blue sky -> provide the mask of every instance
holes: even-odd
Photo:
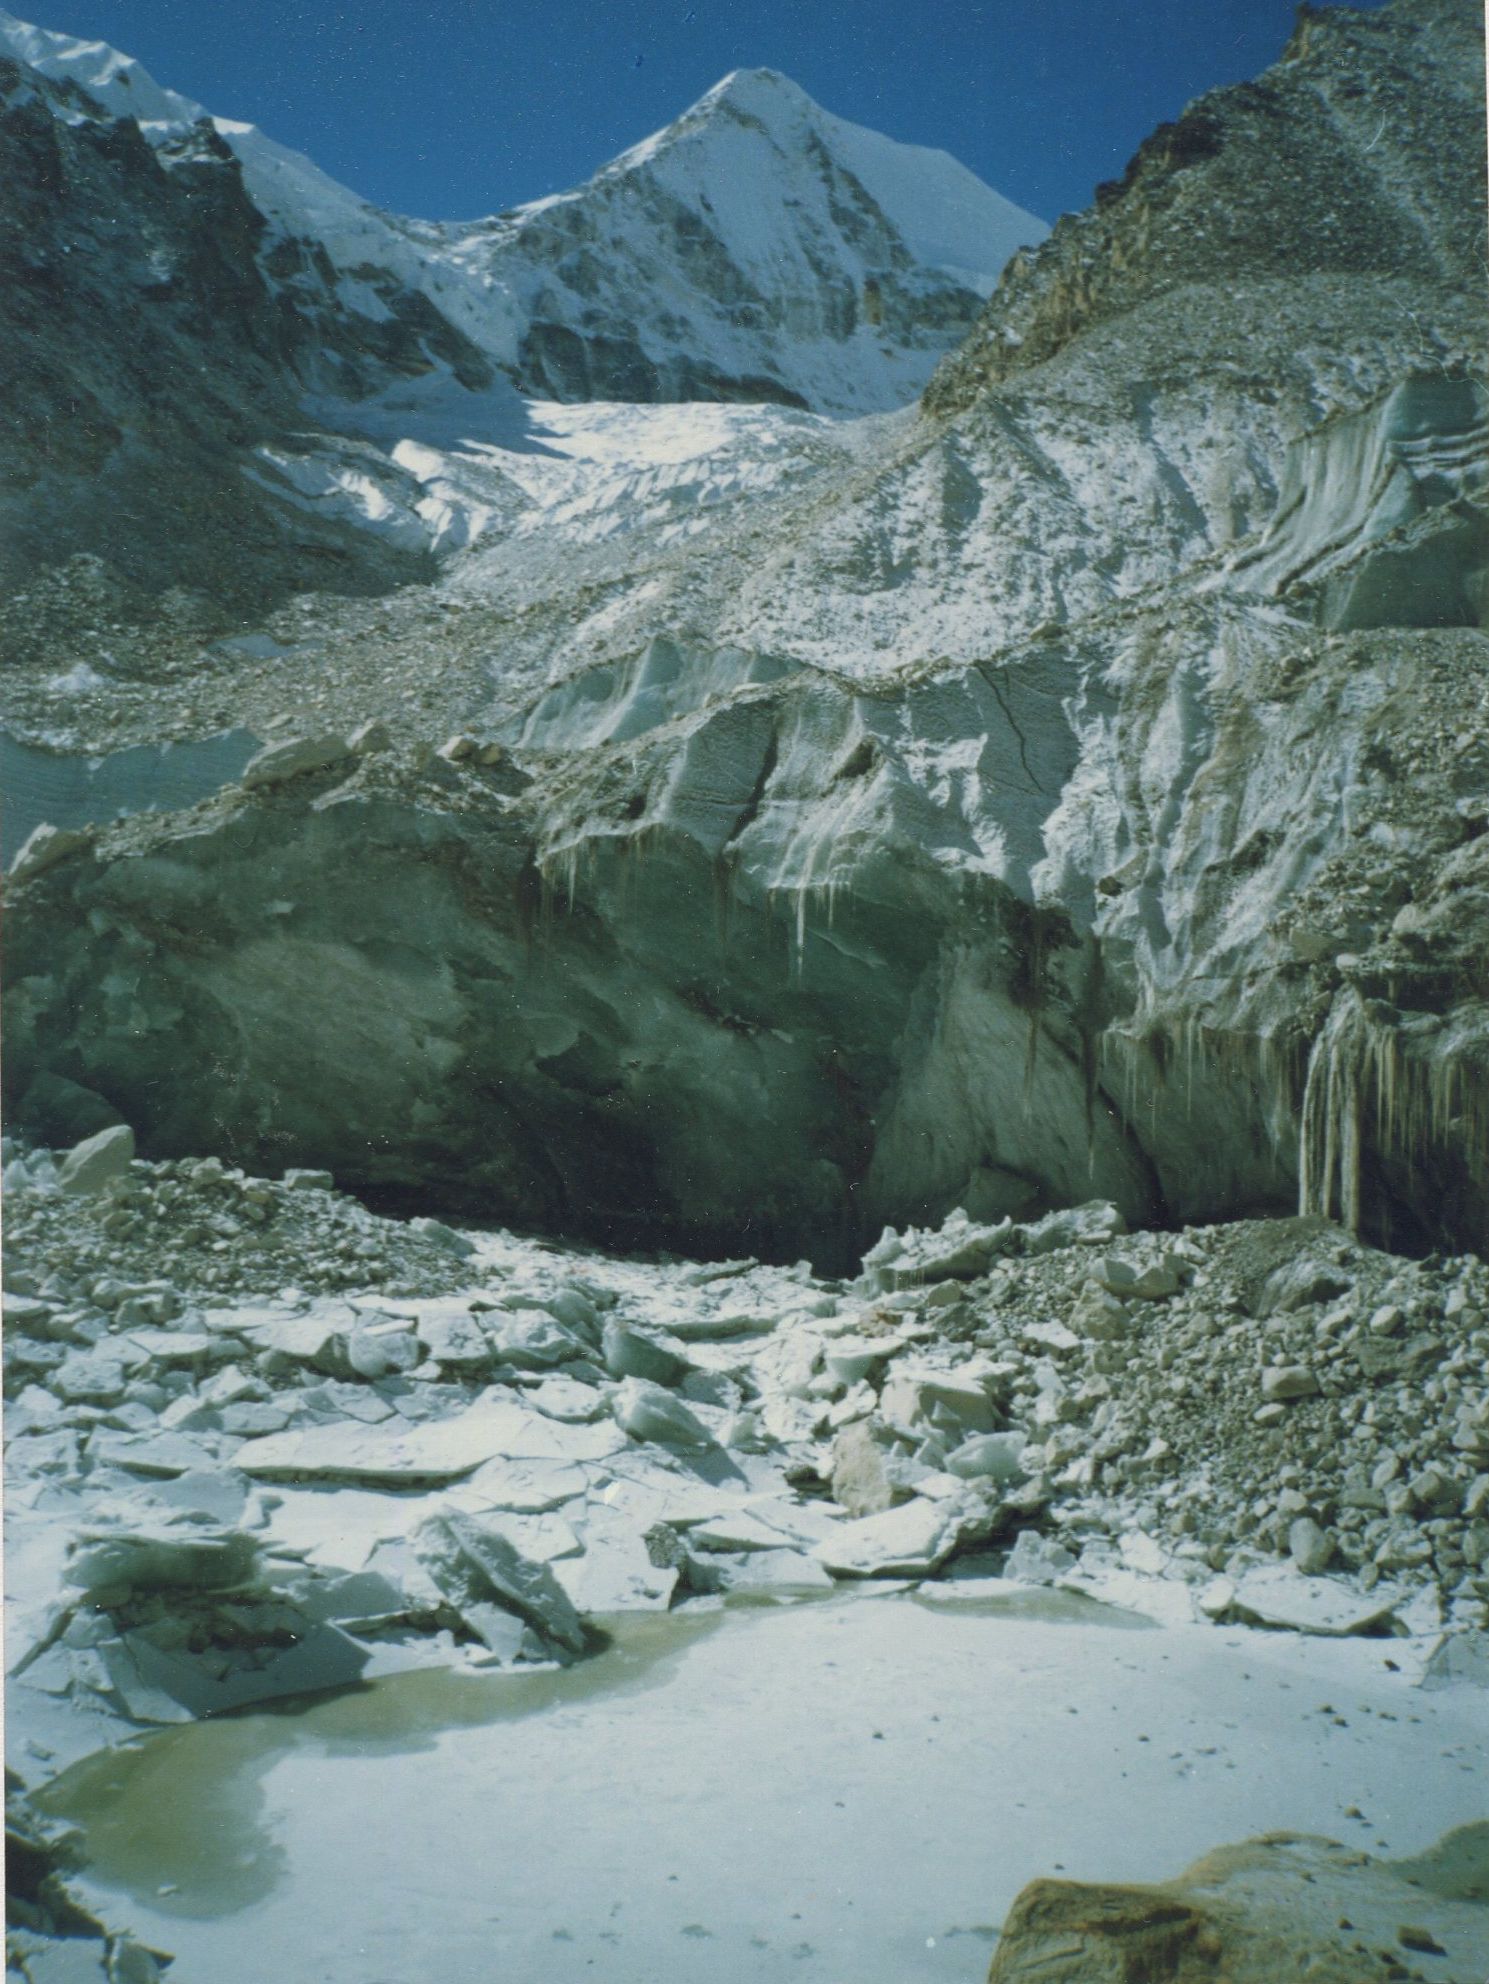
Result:
[[[159,81],[195,97],[216,113],[256,122],[373,201],[428,218],[465,218],[565,188],[677,114],[732,67],[767,66],[783,70],[828,109],[905,141],[943,146],[1004,194],[1046,218],[1087,204],[1096,181],[1117,175],[1145,133],[1204,89],[1254,75],[1279,55],[1293,24],[1293,0],[919,0],[550,0],[518,7],[504,0],[57,0],[40,24],[110,41],[143,61]],[[8,0],[13,12],[30,16],[36,0]]]

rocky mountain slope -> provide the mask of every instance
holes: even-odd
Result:
[[[149,650],[141,687],[104,682],[79,699],[22,676],[28,718],[91,737],[231,724],[300,740],[192,814],[29,856],[13,910],[11,1080],[57,1074],[103,1094],[160,1149],[332,1163],[351,1180],[613,1239],[842,1258],[888,1219],[1035,1209],[1103,1192],[1136,1221],[1303,1204],[1404,1244],[1483,1241],[1489,748],[1483,681],[1482,44],[1463,0],[1400,0],[1382,12],[1310,14],[1273,71],[1193,105],[1096,204],[1011,268],[975,336],[915,410],[843,428],[759,409],[677,444],[691,409],[642,408],[558,469],[498,444],[401,450],[424,499],[499,515],[448,557],[436,582],[363,607],[319,595],[268,617],[254,664],[178,640]]]

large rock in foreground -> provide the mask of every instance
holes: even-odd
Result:
[[[1443,1984],[1480,1984],[1489,1964],[1489,1823],[1459,1828],[1415,1860],[1381,1861],[1325,1839],[1278,1833],[1214,1852],[1170,1884],[1131,1886],[1036,1880],[1014,1903],[989,1974],[989,1984],[1295,1984],[1361,1984],[1366,1978],[1439,1978]]]

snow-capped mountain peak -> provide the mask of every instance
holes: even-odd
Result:
[[[380,211],[250,124],[213,116],[211,126],[240,162],[245,189],[269,223],[270,240],[302,244],[298,288],[313,287],[312,266],[338,271],[331,302],[298,294],[295,308],[375,314],[417,295],[522,390],[558,400],[771,400],[837,415],[882,411],[915,398],[939,359],[965,335],[1008,256],[1047,231],[943,152],[901,144],[834,116],[776,70],[733,70],[671,124],[621,154],[579,187],[485,220],[459,224],[404,221]],[[32,26],[0,10],[0,50],[60,87],[82,91],[112,117],[134,117],[151,143],[165,147],[208,115],[199,104],[158,84],[137,62],[109,46]]]

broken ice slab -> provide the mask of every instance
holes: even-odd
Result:
[[[171,1477],[201,1470],[212,1471],[231,1454],[236,1465],[236,1451],[241,1443],[232,1436],[195,1437],[181,1433],[136,1434],[103,1432],[94,1434],[89,1444],[89,1457],[94,1466],[116,1466],[143,1476]]]
[[[603,1616],[639,1610],[668,1610],[679,1578],[676,1568],[653,1565],[642,1535],[631,1517],[599,1505],[592,1505],[585,1524],[584,1555],[554,1562],[552,1572],[578,1611],[588,1616]]]
[[[1026,1529],[1019,1532],[1013,1549],[1009,1554],[1003,1573],[1007,1578],[1022,1584],[1047,1585],[1053,1584],[1073,1570],[1076,1564],[1076,1557],[1061,1544],[1033,1530]]]
[[[589,1479],[585,1468],[567,1460],[510,1460],[504,1456],[484,1462],[462,1486],[472,1500],[469,1505],[521,1514],[538,1514],[552,1510],[585,1493]]]
[[[377,1426],[335,1422],[315,1425],[249,1442],[235,1455],[235,1464],[255,1478],[334,1480],[411,1485],[459,1479],[493,1458],[600,1460],[624,1445],[623,1435],[610,1425],[573,1426],[547,1419],[497,1390],[451,1418],[414,1424],[398,1419]]]
[[[996,1506],[987,1499],[965,1491],[963,1499],[938,1501],[917,1497],[901,1505],[842,1524],[815,1547],[815,1556],[830,1572],[842,1577],[871,1577],[922,1574],[935,1570],[964,1542],[986,1533],[992,1524]]]
[[[292,1647],[268,1650],[262,1665],[230,1665],[217,1674],[198,1656],[159,1648],[137,1632],[126,1633],[122,1640],[142,1680],[200,1718],[253,1704],[347,1686],[359,1680],[369,1658],[366,1650],[332,1624],[314,1624],[306,1618],[304,1634]]]
[[[67,1583],[88,1596],[111,1590],[142,1592],[173,1588],[212,1591],[236,1590],[253,1583],[259,1568],[259,1541],[241,1530],[209,1529],[184,1521],[113,1528],[94,1526],[82,1531],[70,1547],[64,1574]]]
[[[1258,1565],[1236,1580],[1234,1604],[1238,1611],[1267,1626],[1332,1637],[1364,1634],[1383,1628],[1405,1598],[1398,1588],[1381,1586],[1365,1594],[1336,1578],[1304,1576],[1289,1564]]]
[[[1074,1245],[1097,1245],[1127,1233],[1127,1222],[1115,1205],[1107,1201],[1092,1201],[1079,1206],[1057,1210],[1019,1229],[1022,1252],[1027,1256],[1036,1256]]]
[[[618,1386],[612,1401],[612,1409],[617,1424],[635,1440],[685,1449],[705,1449],[716,1445],[713,1435],[691,1408],[658,1385],[643,1378],[628,1377]]]
[[[753,1550],[729,1563],[724,1572],[724,1582],[727,1595],[742,1597],[798,1597],[828,1592],[834,1589],[834,1579],[822,1563],[813,1557],[788,1548]]]
[[[742,1309],[720,1314],[701,1312],[671,1316],[667,1322],[670,1333],[684,1343],[721,1341],[767,1334],[776,1327],[779,1317],[774,1313]]]
[[[611,1376],[618,1379],[634,1378],[665,1386],[676,1385],[689,1371],[688,1361],[653,1337],[617,1317],[612,1317],[604,1323],[602,1343],[604,1366]]]
[[[415,1531],[411,1542],[416,1556],[447,1601],[462,1613],[476,1635],[494,1651],[503,1652],[508,1637],[504,1630],[493,1642],[492,1621],[476,1609],[493,1604],[520,1617],[557,1647],[572,1654],[584,1651],[585,1630],[568,1596],[547,1565],[524,1556],[507,1536],[470,1516],[454,1511],[428,1517]]]
[[[547,1417],[570,1423],[589,1423],[601,1417],[608,1409],[607,1395],[596,1386],[584,1383],[570,1376],[546,1377],[540,1384],[525,1393],[525,1402]]]
[[[971,1280],[986,1272],[992,1261],[1010,1245],[1015,1231],[1010,1218],[993,1224],[974,1224],[960,1207],[949,1214],[939,1230],[910,1228],[900,1234],[887,1227],[878,1242],[864,1256],[860,1285],[870,1293],[908,1289],[946,1280]]]
[[[492,1352],[505,1364],[517,1370],[544,1370],[587,1358],[591,1347],[545,1309],[535,1307],[511,1312],[488,1312],[489,1341]]]
[[[967,1364],[954,1372],[929,1368],[896,1368],[881,1392],[881,1411],[885,1421],[917,1438],[932,1429],[958,1430],[958,1443],[973,1433],[989,1433],[1001,1430],[1002,1416],[993,1401],[989,1386],[998,1382],[997,1373]]]

